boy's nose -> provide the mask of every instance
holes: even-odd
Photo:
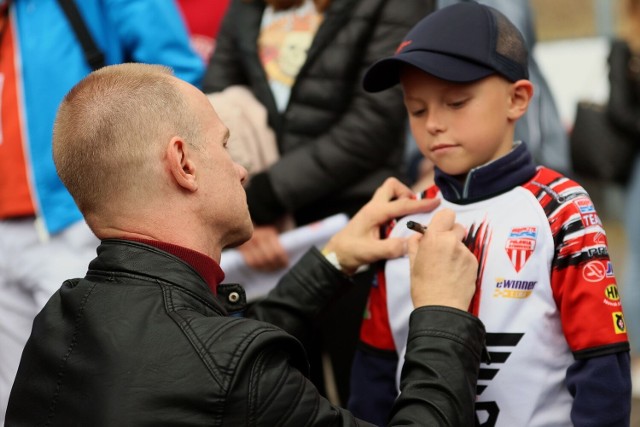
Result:
[[[435,134],[443,131],[445,127],[441,115],[438,111],[430,110],[427,116],[425,126],[428,132],[432,134]]]

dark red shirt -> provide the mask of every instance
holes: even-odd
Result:
[[[224,279],[225,275],[217,262],[208,256],[199,252],[174,244],[148,239],[141,239],[129,238],[128,240],[146,244],[155,247],[171,254],[179,258],[188,264],[204,278],[213,294],[217,296],[217,287]]]

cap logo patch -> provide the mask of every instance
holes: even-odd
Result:
[[[397,54],[401,52],[405,47],[409,46],[412,42],[412,40],[407,40],[400,43],[395,52],[395,54]]]

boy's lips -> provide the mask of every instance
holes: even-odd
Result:
[[[441,152],[448,149],[453,148],[457,147],[456,146],[455,144],[437,144],[431,147],[431,151],[435,153]]]

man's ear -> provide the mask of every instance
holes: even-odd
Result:
[[[524,80],[519,80],[512,84],[510,95],[510,103],[508,113],[508,118],[513,121],[516,121],[526,113],[528,106],[533,95],[534,88],[532,83],[528,80],[522,79]]]
[[[196,166],[192,156],[191,149],[183,139],[175,135],[166,146],[166,159],[168,171],[177,185],[188,191],[196,191],[198,186],[196,176]]]

